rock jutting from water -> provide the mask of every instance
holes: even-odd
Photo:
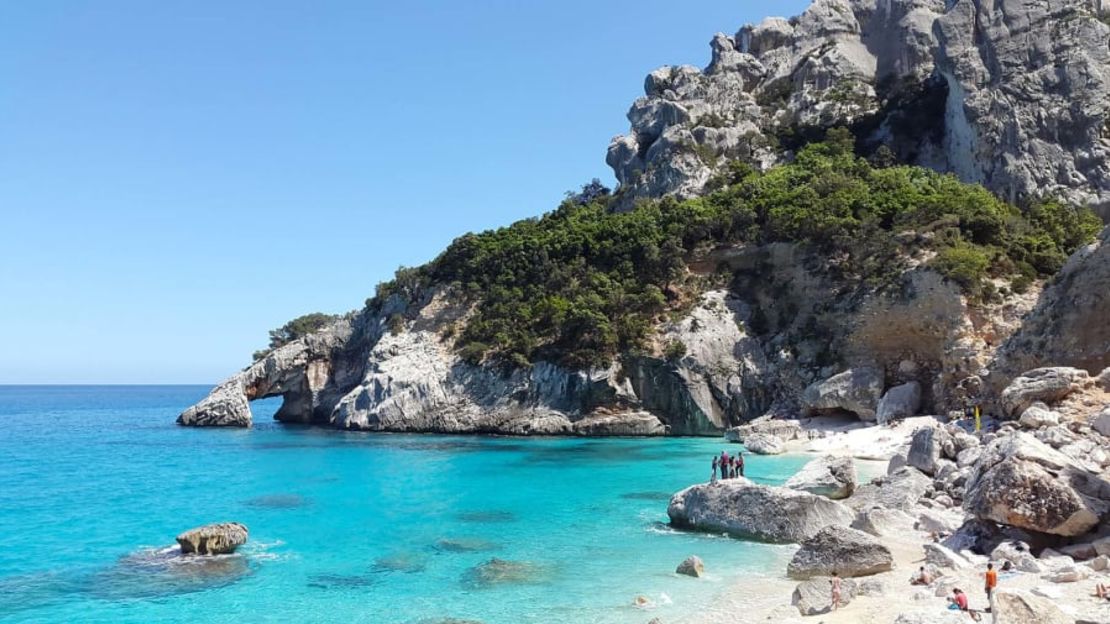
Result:
[[[217,555],[234,553],[237,548],[246,543],[248,536],[248,531],[245,525],[235,522],[226,522],[207,525],[186,531],[176,537],[182,554],[211,555]]]
[[[855,516],[848,507],[824,497],[792,489],[760,485],[743,478],[736,478],[709,484],[695,485],[676,493],[670,502],[667,512],[674,527],[703,531],[727,533],[736,537],[783,543],[804,541],[828,525],[849,526]]]

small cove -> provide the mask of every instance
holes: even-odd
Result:
[[[739,577],[780,576],[793,548],[676,532],[665,525],[668,494],[709,476],[709,459],[726,447],[719,439],[534,439],[352,433],[272,424],[273,401],[254,404],[257,425],[252,430],[206,430],[175,427],[175,414],[204,395],[206,387],[0,387],[0,534],[10,546],[0,549],[0,621],[380,622],[404,624],[450,617],[496,623],[556,621],[641,624],[654,616],[673,622],[735,588]],[[242,521],[252,532],[241,561],[216,571],[151,571],[134,565],[134,555],[170,545],[178,531],[224,519]],[[806,461],[806,456],[750,457],[747,473],[763,483],[782,483]],[[676,565],[692,553],[705,559],[709,577],[697,581],[672,574]],[[637,595],[650,597],[656,607],[647,611],[630,606]],[[763,598],[753,582],[753,604]]]

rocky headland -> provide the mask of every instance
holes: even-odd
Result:
[[[762,416],[850,414],[868,422],[955,410],[977,402],[998,413],[1000,391],[1022,372],[1045,366],[1074,366],[1095,375],[1110,363],[1109,234],[1062,232],[1071,225],[1026,212],[1060,247],[1041,251],[1044,239],[1015,243],[1001,260],[996,247],[982,247],[989,270],[974,281],[964,273],[979,260],[966,255],[984,236],[975,218],[928,207],[918,225],[890,226],[888,240],[872,250],[865,212],[857,214],[862,229],[818,235],[854,237],[854,245],[832,246],[802,229],[786,236],[772,213],[759,236],[718,233],[687,220],[677,247],[679,273],[656,277],[631,271],[639,290],[614,296],[612,309],[578,311],[537,308],[541,323],[558,323],[563,335],[514,337],[513,313],[498,289],[527,289],[542,278],[515,275],[495,283],[446,265],[464,262],[489,273],[510,260],[490,261],[471,234],[458,240],[436,263],[400,275],[362,308],[266,351],[177,419],[184,426],[250,426],[252,399],[283,397],[276,420],[362,430],[529,435],[714,435]],[[713,39],[709,67],[665,67],[652,73],[630,113],[632,131],[614,141],[608,159],[621,183],[615,195],[594,186],[575,200],[614,214],[653,200],[692,211],[701,197],[735,202],[759,193],[763,182],[734,172],[761,170],[768,181],[834,125],[853,129],[857,157],[908,163],[955,174],[1017,204],[1048,196],[1105,209],[1110,188],[1106,133],[1110,62],[1101,4],[1081,0],[972,2],[931,0],[818,0],[796,19],[772,18]],[[515,224],[491,237],[560,224],[558,211],[544,222]],[[581,250],[560,262],[607,268],[606,261]],[[581,356],[572,346],[612,340],[608,332],[618,333],[600,356]],[[651,312],[624,319],[633,292]],[[938,224],[948,219],[961,229],[951,248]],[[536,251],[536,263],[548,262],[560,246]],[[964,189],[956,202],[983,200]],[[550,306],[579,305],[552,295]],[[812,189],[834,182],[807,178]],[[647,254],[658,241],[638,241]],[[653,253],[671,253],[667,239]],[[871,178],[871,194],[885,187]]]
[[[1091,597],[1095,581],[1110,581],[1110,234],[1085,206],[1110,219],[1110,31],[1102,3],[1089,0],[817,0],[801,16],[770,19],[713,37],[710,65],[665,67],[651,73],[628,115],[632,129],[612,142],[607,159],[621,185],[615,192],[590,184],[547,216],[459,239],[429,265],[401,271],[358,310],[278,341],[177,419],[181,425],[249,427],[252,400],[281,396],[277,421],[368,431],[604,436],[721,435],[757,454],[813,452],[815,461],[780,488],[740,479],[693,485],[673,495],[667,511],[674,527],[799,546],[783,577],[782,605],[744,621],[892,622],[898,624],[963,621],[944,602],[955,586],[971,594],[973,608],[986,608],[981,575],[988,561],[1013,567],[1001,580],[992,615],[1000,622],[1105,622],[1106,604]],[[495,558],[475,574],[478,584],[531,573]],[[828,573],[844,576],[845,608],[829,613]],[[885,475],[862,481],[848,458],[886,462]],[[984,427],[977,432],[964,416],[971,405],[981,407]],[[690,560],[681,573],[697,577],[713,561]],[[924,565],[929,580],[912,586],[908,578]],[[724,621],[692,614],[689,621]]]

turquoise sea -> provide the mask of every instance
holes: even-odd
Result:
[[[275,402],[255,403],[256,426],[249,430],[187,429],[173,424],[177,413],[206,394],[207,387],[0,387],[0,622],[354,622],[411,624],[454,618],[496,624],[561,622],[640,623],[657,616],[668,623],[724,597],[758,602],[758,583],[751,584],[753,596],[736,596],[738,578],[755,575],[781,576],[790,548],[675,532],[665,525],[667,500],[672,492],[709,476],[711,456],[724,448],[717,439],[531,439],[349,433],[271,423]],[[227,520],[246,523],[251,542],[237,555],[204,566],[172,564],[165,553],[178,532],[201,524]],[[751,457],[748,475],[768,483],[782,482],[801,466],[805,457]],[[673,574],[674,567],[691,553],[704,558],[710,577],[694,580]],[[645,610],[631,605],[642,594],[655,606]],[[494,558],[512,563],[479,567]]]

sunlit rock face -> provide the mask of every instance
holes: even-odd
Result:
[[[966,181],[980,182],[1008,200],[1047,194],[1094,206],[1110,219],[1110,168],[1107,164],[1106,122],[1110,100],[1110,29],[1098,19],[1102,5],[1088,0],[889,0],[817,0],[801,15],[790,19],[772,18],[742,27],[734,36],[718,33],[711,41],[712,59],[708,67],[665,66],[648,75],[644,94],[629,109],[630,131],[612,141],[606,158],[620,183],[619,209],[630,209],[637,199],[673,195],[684,198],[700,194],[722,164],[737,158],[763,168],[784,158],[806,138],[818,137],[828,126],[852,126],[866,152],[884,145],[904,161],[955,173]]]

